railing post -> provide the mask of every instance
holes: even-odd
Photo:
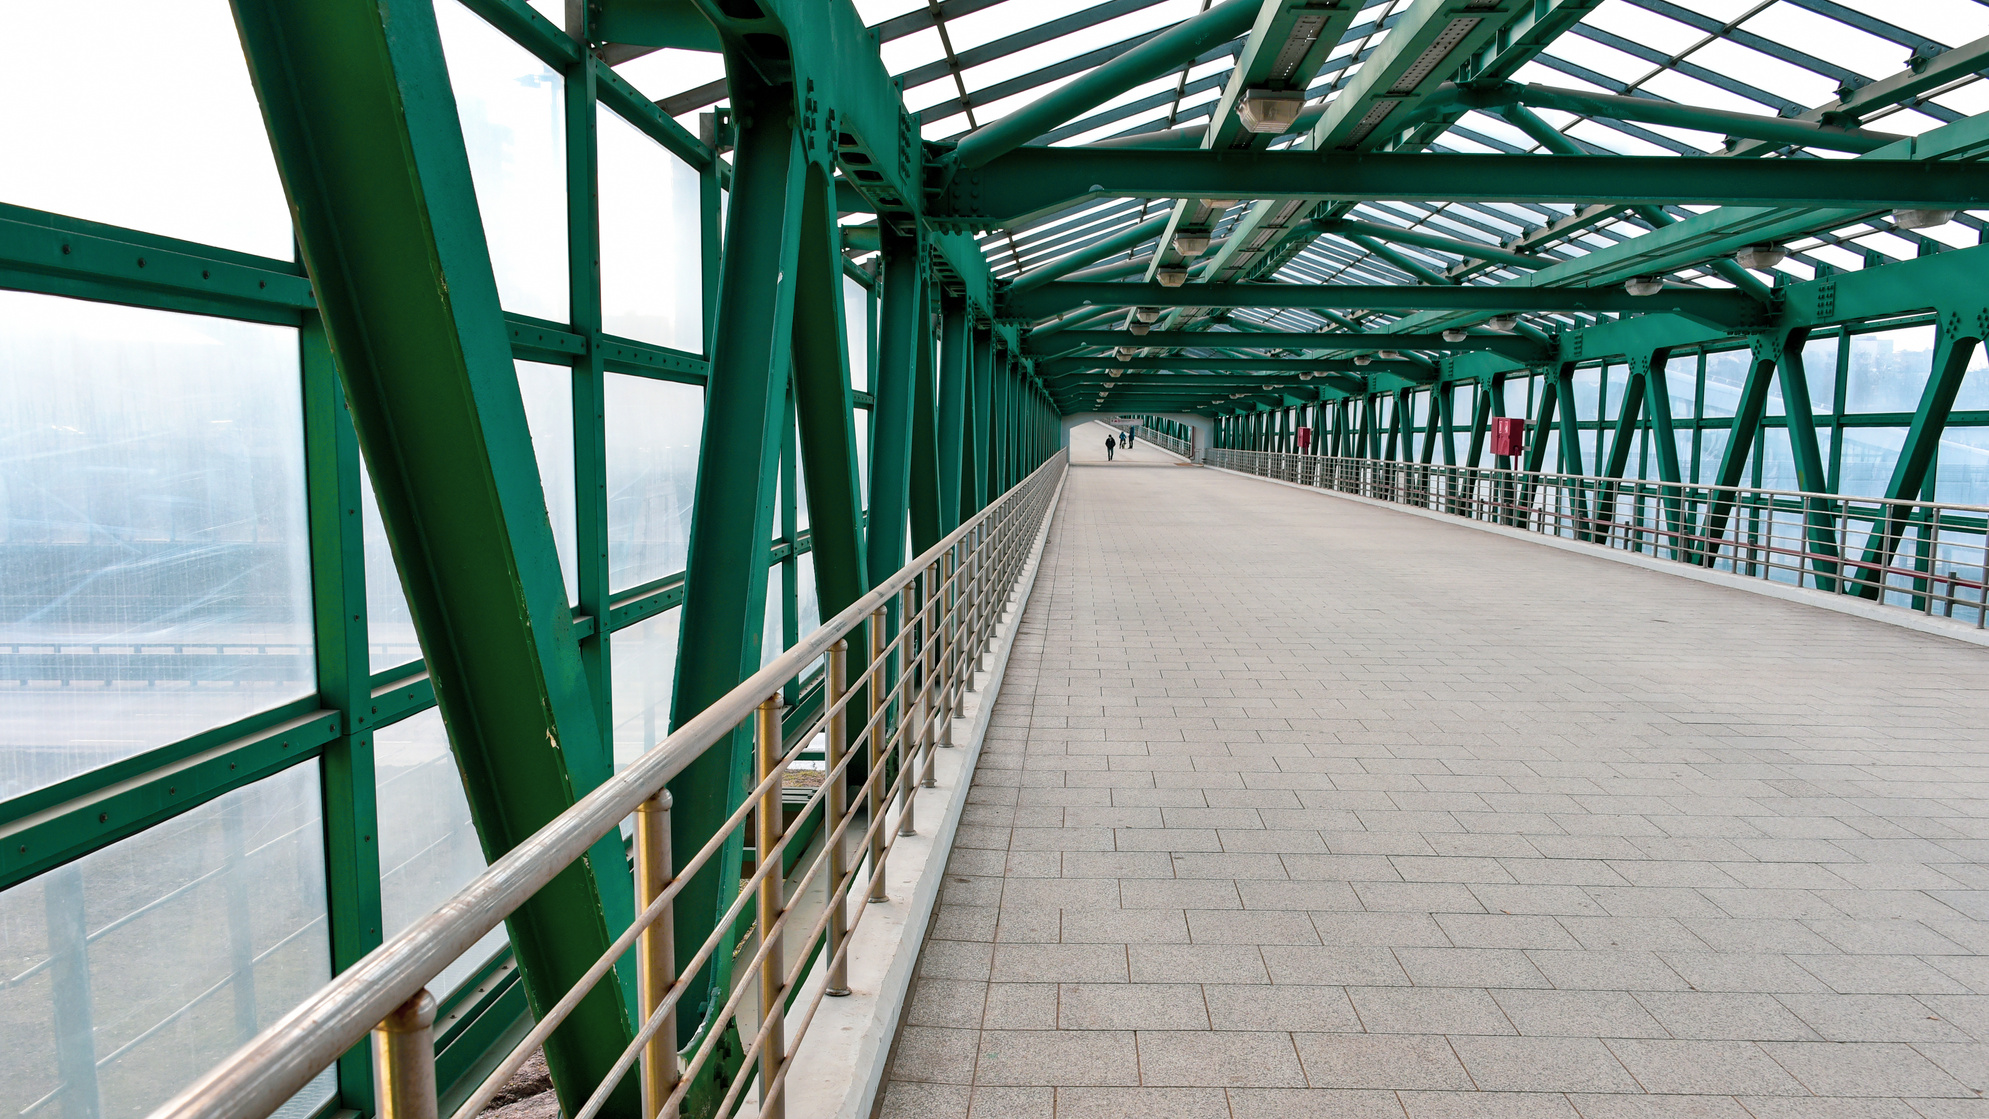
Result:
[[[838,773],[847,751],[847,708],[837,706],[847,694],[847,640],[839,639],[832,644],[827,655],[825,704],[830,712],[825,730],[825,769],[829,774],[822,830],[830,835],[848,813],[848,773]],[[828,894],[829,916],[826,951],[831,964],[824,994],[833,997],[848,996],[847,959],[839,955],[848,932],[847,900],[842,891],[848,868],[847,849],[848,833],[828,844]]]
[[[438,1109],[435,1058],[432,1030],[438,1005],[425,988],[389,1014],[372,1032],[372,1049],[375,1074],[375,1104],[379,1119],[437,1119]]]
[[[643,914],[668,887],[673,877],[670,841],[671,794],[664,789],[638,806],[635,822],[634,869],[637,915]],[[640,1023],[646,1024],[663,1003],[675,981],[673,905],[665,905],[639,935],[637,961]],[[674,1005],[639,1055],[644,1119],[656,1117],[678,1084],[676,1018]]]
[[[781,933],[774,929],[784,910],[784,884],[779,855],[774,853],[783,833],[782,783],[778,778],[782,754],[780,703],[778,692],[758,705],[756,733],[758,783],[773,782],[762,794],[756,813],[756,871],[759,876],[757,917],[763,952],[760,968],[760,996],[764,1042],[759,1055],[760,1119],[784,1119],[784,1097],[775,1084],[784,1063],[785,966]]]
[[[867,758],[869,765],[866,796],[869,815],[868,837],[871,872],[868,901],[874,903],[886,902],[884,829],[887,812],[884,770],[887,756],[883,744],[882,691],[885,677],[881,669],[884,647],[885,610],[872,612],[868,623],[870,650],[869,666],[866,670],[868,678],[869,719],[867,737]]]
[[[921,784],[928,788],[935,787],[935,750],[941,744],[942,726],[946,727],[946,744],[950,745],[950,719],[943,718],[940,713],[941,695],[939,691],[940,647],[937,624],[940,600],[938,582],[939,562],[933,562],[921,575],[925,603],[921,620],[921,651],[920,696],[926,721],[925,734],[926,749]]]
[[[901,692],[897,705],[899,715],[897,733],[898,776],[900,809],[900,826],[897,834],[901,836],[915,836],[915,800],[918,783],[915,773],[919,740],[917,731],[921,720],[915,717],[910,701],[908,672],[912,668],[907,655],[907,642],[915,597],[911,585],[907,584],[898,594],[899,613],[904,625],[891,657]]]

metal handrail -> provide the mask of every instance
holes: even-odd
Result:
[[[1751,487],[1631,479],[1296,453],[1217,449],[1206,453],[1209,465],[1441,512],[1685,563],[1969,621],[1980,630],[1989,619],[1989,506]]]
[[[350,967],[152,1113],[151,1119],[264,1119],[369,1033],[374,1037],[376,1102],[388,1119],[426,1119],[436,1114],[430,981],[601,839],[635,816],[637,919],[495,1070],[456,1114],[472,1115],[632,946],[637,950],[642,1025],[621,1062],[575,1119],[596,1112],[631,1064],[641,1060],[645,1115],[667,1114],[713,1051],[721,1030],[711,1028],[680,1070],[674,1040],[674,1005],[750,900],[756,898],[760,948],[744,966],[716,1023],[737,1012],[755,974],[759,980],[759,1023],[740,1022],[747,1070],[758,1056],[762,1117],[777,1119],[791,1049],[781,1036],[786,1003],[810,965],[806,950],[792,969],[782,967],[782,935],[789,923],[781,867],[794,829],[785,825],[781,794],[783,773],[819,732],[827,737],[827,773],[794,828],[823,804],[827,837],[797,889],[826,874],[831,901],[806,937],[829,939],[817,965],[830,970],[818,998],[843,993],[850,927],[846,904],[862,867],[848,864],[845,839],[860,822],[872,900],[883,900],[883,868],[896,835],[915,834],[915,788],[932,783],[933,748],[951,745],[951,729],[1032,547],[1046,523],[1068,461],[1062,452],[886,581],[818,628],[492,864],[458,893]],[[699,853],[673,866],[668,847],[669,781],[749,719],[756,725],[756,787]],[[757,816],[756,865],[731,907],[683,969],[676,968],[669,905],[679,890],[750,816]],[[826,701],[792,748],[784,748],[778,709],[781,687],[828,657]],[[843,680],[848,636],[867,627],[870,657],[855,682]],[[850,797],[845,774],[867,747],[869,766],[859,794]],[[742,1073],[730,1087],[724,1112],[752,1078]],[[807,1007],[793,1041],[799,1045],[818,1002]],[[861,726],[849,726],[850,705],[862,698]]]
[[[1153,427],[1142,421],[1140,425],[1141,431],[1139,438],[1149,441],[1162,448],[1189,459],[1194,459],[1194,450],[1192,440],[1185,440]]]

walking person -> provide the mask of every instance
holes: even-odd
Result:
[[[1105,448],[1107,452],[1107,458],[1108,462],[1113,461],[1115,450],[1118,443],[1118,437],[1115,435],[1109,435],[1105,441]]]
[[[1128,428],[1126,432],[1126,437],[1125,446],[1129,448],[1132,446],[1135,435],[1135,428]]]

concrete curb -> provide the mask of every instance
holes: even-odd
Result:
[[[1918,614],[1903,608],[1886,606],[1855,598],[1781,584],[1720,571],[1711,571],[1664,559],[1417,508],[1220,467],[1206,467],[1217,472],[1410,515],[1683,578],[1789,602],[1794,602],[1982,647],[1989,647],[1989,633],[1964,624]]]
[[[1065,475],[1052,499],[1016,591],[998,625],[988,668],[965,698],[963,715],[955,723],[955,747],[935,752],[935,788],[919,790],[917,805],[921,834],[898,838],[886,863],[888,901],[870,908],[853,934],[849,955],[850,996],[822,1000],[789,1072],[786,1087],[789,1114],[868,1119],[878,1099],[914,971],[931,918],[994,707],[1069,474]],[[818,967],[801,989],[788,1020],[789,1038],[826,977]],[[862,880],[852,887],[852,896],[862,897],[867,887]],[[751,1101],[741,1111],[742,1117],[758,1114]]]

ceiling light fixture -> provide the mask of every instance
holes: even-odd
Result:
[[[1288,130],[1296,121],[1303,107],[1305,96],[1301,90],[1275,90],[1258,88],[1246,90],[1238,103],[1238,118],[1243,128],[1248,132],[1260,134],[1280,134]]]
[[[1503,333],[1510,333],[1517,327],[1518,319],[1517,315],[1506,314],[1494,316],[1487,320],[1486,325],[1489,329]]]
[[[1664,282],[1661,276],[1641,276],[1631,278],[1624,283],[1624,290],[1629,294],[1636,297],[1645,297],[1655,295],[1664,290]]]
[[[1918,230],[1939,227],[1952,221],[1957,211],[1952,210],[1919,208],[1895,210],[1892,215],[1895,228],[1905,230]]]
[[[1186,266],[1161,266],[1155,270],[1155,278],[1162,286],[1170,288],[1177,288],[1184,285],[1188,277],[1188,271]]]
[[[1752,270],[1765,271],[1770,270],[1787,258],[1787,251],[1783,247],[1770,243],[1763,243],[1742,248],[1733,255],[1733,260],[1742,267]]]
[[[1176,252],[1187,259],[1194,259],[1206,251],[1210,243],[1210,234],[1205,230],[1184,230],[1176,233],[1173,242]]]
[[[1464,328],[1451,328],[1443,330],[1442,335],[1445,342],[1456,343],[1466,340],[1468,333]]]
[[[1134,309],[1134,318],[1141,322],[1150,324],[1156,322],[1160,315],[1160,309],[1156,308],[1143,307]]]

